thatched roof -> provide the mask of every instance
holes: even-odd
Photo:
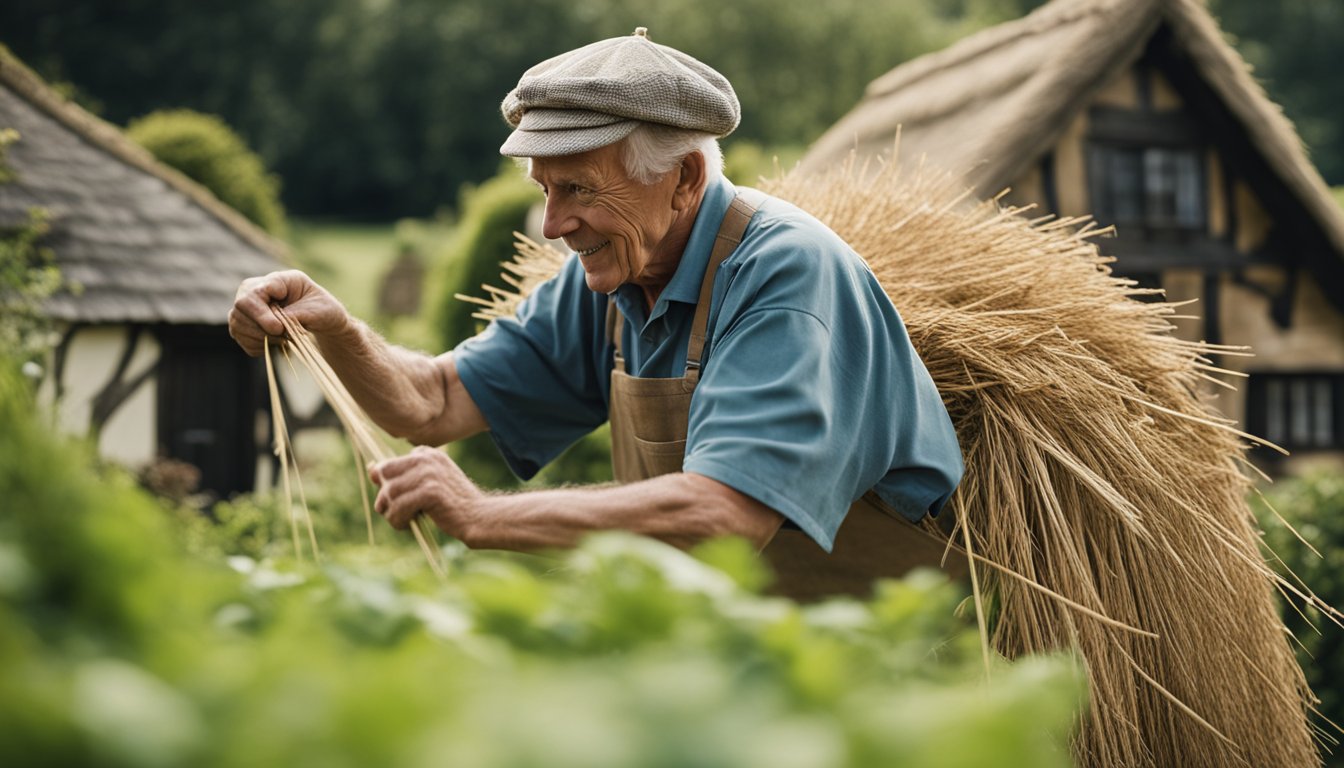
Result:
[[[6,152],[6,162],[17,174],[17,180],[0,186],[0,226],[12,226],[25,220],[30,207],[43,207],[51,216],[51,230],[45,242],[52,250],[65,279],[83,288],[77,294],[61,293],[46,305],[50,315],[60,320],[93,323],[223,324],[240,280],[273,270],[284,261],[284,247],[191,180],[159,163],[115,128],[62,97],[0,46],[0,129],[13,128],[21,137]]]
[[[1054,0],[1022,19],[985,30],[946,49],[902,64],[871,83],[859,104],[816,142],[803,161],[803,169],[813,171],[841,162],[855,149],[860,158],[890,153],[900,126],[900,156],[908,162],[923,156],[932,164],[962,176],[982,197],[995,194],[1019,178],[1057,144],[1076,113],[1087,105],[1099,89],[1139,60],[1153,36],[1162,31],[1181,58],[1235,120],[1248,145],[1261,155],[1271,174],[1299,202],[1336,252],[1344,255],[1344,217],[1306,153],[1292,125],[1253,78],[1245,61],[1223,38],[1216,22],[1200,0]]]

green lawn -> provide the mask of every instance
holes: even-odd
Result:
[[[353,315],[366,321],[396,342],[426,349],[432,346],[434,338],[423,311],[418,317],[390,319],[379,317],[377,311],[378,292],[385,275],[397,258],[399,247],[404,243],[415,244],[428,267],[444,251],[453,235],[453,229],[444,223],[428,221],[404,221],[396,223],[357,223],[336,221],[292,220],[290,240],[296,266],[306,272],[339,299]]]

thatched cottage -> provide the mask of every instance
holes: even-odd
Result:
[[[1198,300],[1181,311],[1180,335],[1216,343],[1251,346],[1254,357],[1223,356],[1221,366],[1248,375],[1235,391],[1218,394],[1220,408],[1250,430],[1293,451],[1293,462],[1325,460],[1336,464],[1344,454],[1344,216],[1310,161],[1293,127],[1262,89],[1199,0],[1055,0],[1019,20],[981,32],[944,50],[904,63],[871,83],[860,103],[812,146],[802,165],[812,171],[843,161],[855,149],[861,158],[892,153],[899,127],[901,162],[925,162],[960,175],[984,199],[1010,188],[1005,202],[1064,217],[1092,215],[1103,225],[1115,225],[1117,236],[1097,241],[1118,273],[1166,290],[1167,301]],[[1273,461],[1262,448],[1255,455]]]
[[[0,46],[0,129],[15,129],[21,138],[7,151],[7,162],[18,178],[0,186],[0,228],[23,221],[34,206],[50,214],[49,246],[65,279],[80,288],[54,296],[45,309],[59,322],[60,340],[45,371],[41,393],[56,404],[59,426],[67,432],[95,435],[101,454],[132,466],[144,465],[161,456],[187,462],[201,469],[201,488],[221,496],[252,489],[267,438],[263,372],[228,337],[225,319],[240,280],[275,269],[283,262],[283,248],[200,186],[159,163],[114,128],[58,95]]]

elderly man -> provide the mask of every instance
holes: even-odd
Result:
[[[259,355],[264,337],[284,335],[268,306],[275,302],[315,334],[323,354],[372,418],[390,432],[426,447],[488,430],[515,473],[528,478],[580,437],[610,419],[616,484],[497,495],[481,492],[442,451],[422,447],[370,470],[380,489],[375,509],[399,528],[419,512],[473,548],[535,549],[573,545],[585,532],[621,528],[685,546],[719,535],[743,536],[764,550],[779,573],[779,590],[800,597],[865,590],[873,577],[936,561],[941,550],[913,533],[909,522],[939,511],[961,476],[960,454],[950,420],[894,308],[864,262],[829,229],[795,207],[725,181],[717,139],[737,127],[740,107],[731,85],[718,72],[682,52],[651,42],[642,27],[631,36],[600,41],[541,63],[526,72],[501,106],[512,132],[500,152],[528,160],[529,175],[546,195],[544,233],[574,250],[557,276],[535,290],[512,317],[435,359],[390,346],[302,273],[284,272],[243,282],[230,318],[230,331],[247,353]]]

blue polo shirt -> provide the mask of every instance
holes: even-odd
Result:
[[[961,479],[962,461],[953,427],[929,374],[913,348],[898,313],[864,261],[832,231],[805,212],[781,200],[769,197],[753,217],[738,248],[722,264],[715,278],[701,378],[690,407],[684,470],[714,478],[778,511],[829,551],[849,505],[870,489],[912,521],[939,510]],[[607,341],[604,326],[608,297],[588,290],[579,260],[571,255],[556,277],[541,285],[522,303],[515,317],[497,320],[453,351],[460,378],[487,420],[493,438],[512,470],[526,479],[608,418],[614,346]],[[718,228],[736,190],[722,178],[709,184],[679,267],[649,312],[637,286],[622,285],[613,296],[626,321],[621,331],[629,374],[642,377],[679,377],[685,374],[686,352],[700,286]]]

